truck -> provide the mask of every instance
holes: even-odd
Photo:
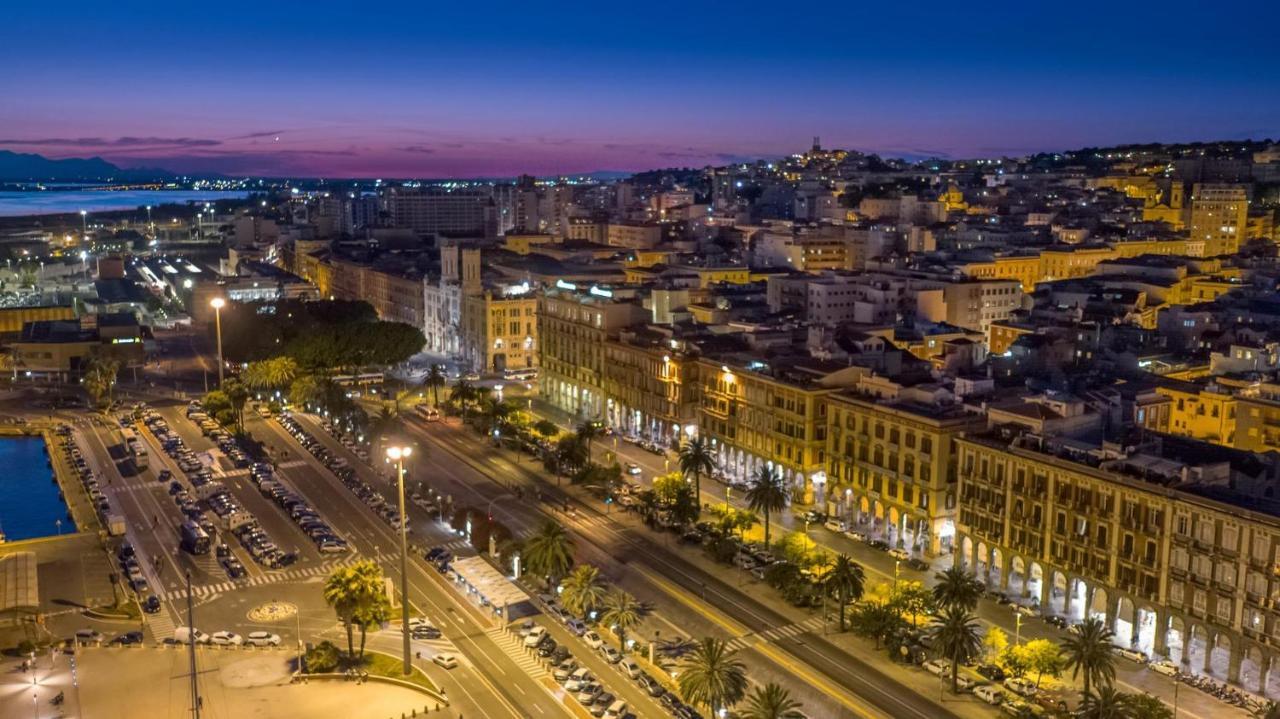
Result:
[[[125,534],[127,529],[124,517],[118,514],[107,515],[106,522],[107,529],[110,536],[121,536]]]

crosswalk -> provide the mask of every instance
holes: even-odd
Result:
[[[822,616],[814,616],[803,621],[772,628],[761,632],[739,636],[727,642],[727,647],[732,650],[739,650],[749,648],[757,639],[769,642],[775,642],[803,634],[820,630],[824,622]]]
[[[146,627],[150,632],[152,641],[160,641],[174,636],[175,625],[169,613],[166,609],[162,609],[159,613],[150,615],[144,615],[146,618]]]
[[[527,676],[537,679],[547,675],[548,673],[545,667],[531,650],[525,648],[517,634],[510,632],[501,627],[490,628],[485,632],[513,661]]]
[[[347,566],[366,559],[372,559],[379,564],[398,559],[398,555],[384,553],[371,557],[352,555],[339,559],[294,569],[275,571],[234,581],[230,580],[216,583],[196,586],[192,588],[191,595],[196,598],[207,598],[239,588],[301,581],[312,578],[326,576],[338,567]],[[181,588],[176,590],[158,593],[159,598],[177,601],[187,598],[187,589]]]

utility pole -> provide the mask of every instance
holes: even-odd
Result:
[[[186,586],[188,617],[188,641],[189,653],[191,700],[193,719],[199,719],[201,702],[198,689],[196,663],[196,655],[195,646],[196,642],[191,584],[191,576],[189,571],[186,571]]]

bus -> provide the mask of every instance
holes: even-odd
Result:
[[[414,409],[419,417],[428,422],[434,422],[440,420],[440,414],[439,410],[433,407],[429,406],[425,403],[421,403]]]
[[[181,547],[189,553],[195,555],[207,554],[210,550],[211,540],[207,533],[195,522],[188,520],[181,525],[180,530]]]
[[[358,397],[364,394],[381,394],[385,378],[382,372],[370,372],[351,375],[337,375],[330,378],[333,383],[348,390],[348,397]]]
[[[126,428],[122,430],[123,440],[123,445],[127,454],[133,461],[134,466],[139,470],[147,469],[148,465],[148,454],[145,445],[141,439],[132,429]]]

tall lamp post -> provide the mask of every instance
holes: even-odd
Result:
[[[396,463],[398,486],[398,500],[400,529],[400,562],[403,648],[403,673],[407,676],[412,673],[409,619],[409,603],[407,589],[407,525],[405,507],[404,472],[404,460],[412,454],[412,448],[407,446],[391,446],[386,449],[388,460]]]
[[[87,211],[82,209],[83,210],[78,211],[82,218],[82,243],[87,241]]]
[[[219,390],[222,388],[224,376],[224,367],[220,321],[220,311],[225,305],[225,300],[220,297],[214,297],[210,303],[215,311],[216,341],[217,346]]]

